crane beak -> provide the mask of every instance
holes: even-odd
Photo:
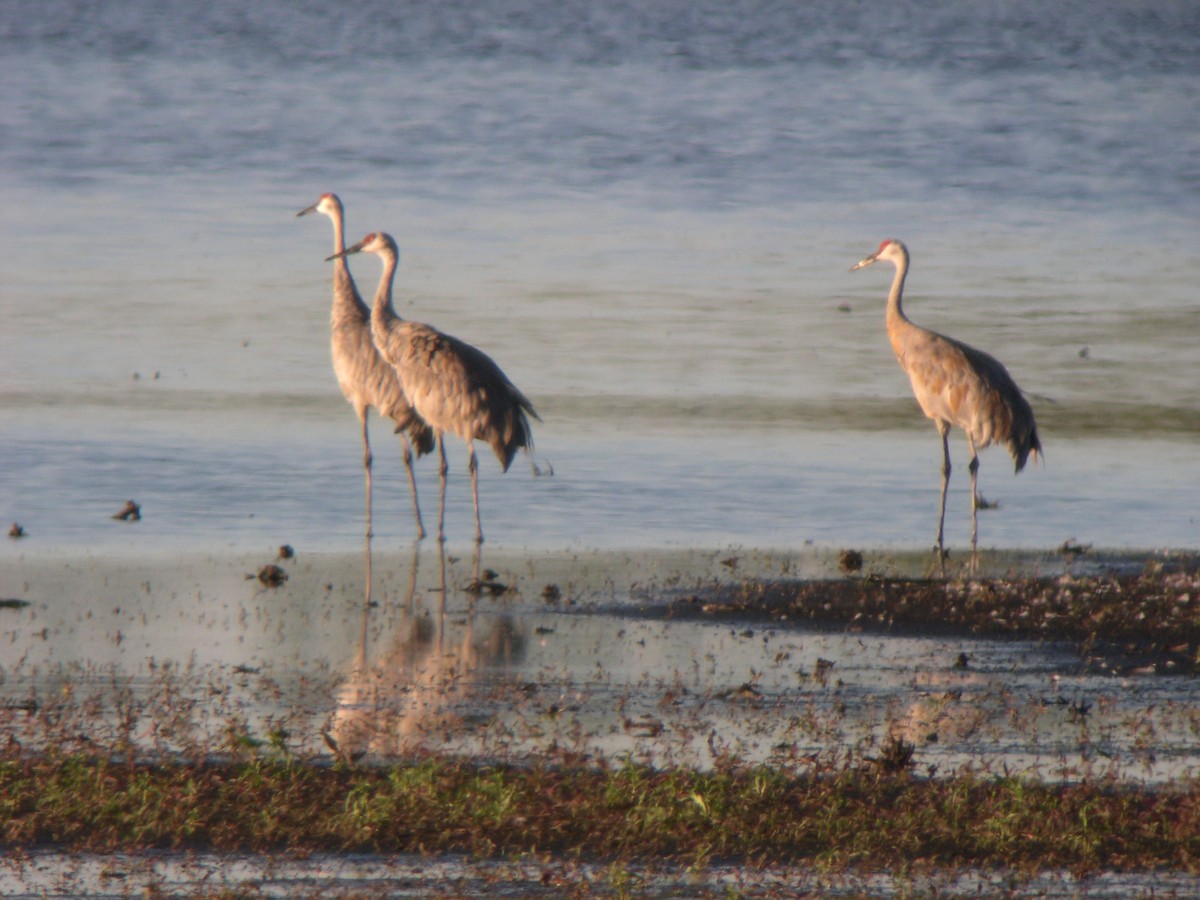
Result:
[[[861,268],[868,266],[876,261],[878,254],[872,254],[851,267],[849,271],[853,272]]]
[[[366,241],[362,241],[338,253],[336,253],[326,258],[325,261],[331,261],[335,259],[347,256],[361,251]]]
[[[317,212],[317,205],[315,204],[302,210],[296,214],[296,217],[301,217],[308,214],[312,213]]]

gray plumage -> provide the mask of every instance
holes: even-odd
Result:
[[[334,267],[331,321],[331,353],[334,371],[340,388],[359,420],[362,432],[366,486],[367,534],[371,534],[372,457],[367,426],[368,410],[372,408],[393,421],[402,441],[402,454],[411,488],[418,539],[425,536],[413,470],[413,446],[418,456],[431,452],[434,445],[434,436],[431,428],[416,412],[407,398],[395,369],[380,356],[371,335],[371,311],[359,294],[344,258],[339,257]],[[327,215],[333,223],[335,255],[344,252],[344,208],[336,194],[326,193],[313,205],[299,212],[297,217],[317,212]]]
[[[876,252],[852,267],[851,272],[881,260],[894,263],[896,270],[887,303],[886,323],[889,340],[901,366],[908,375],[917,400],[925,415],[934,421],[942,438],[944,459],[937,544],[938,553],[944,556],[943,533],[946,493],[951,468],[947,437],[952,424],[965,430],[971,453],[969,469],[971,478],[972,554],[976,553],[978,496],[977,491],[978,451],[996,442],[1007,446],[1019,474],[1031,455],[1036,459],[1042,451],[1032,408],[1007,370],[996,358],[961,342],[913,324],[902,311],[902,293],[910,258],[902,241],[884,240]]]
[[[528,400],[489,356],[471,345],[425,324],[406,321],[396,314],[392,301],[392,287],[399,254],[392,236],[374,232],[340,255],[369,252],[380,256],[384,268],[372,310],[371,327],[375,343],[382,357],[395,367],[409,401],[436,435],[441,462],[441,510],[438,539],[443,540],[446,469],[444,434],[450,431],[467,444],[475,512],[477,543],[483,540],[478,504],[477,463],[473,440],[488,442],[506,472],[519,448],[532,449],[532,435],[528,417],[539,418]]]

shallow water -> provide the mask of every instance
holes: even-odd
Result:
[[[53,740],[65,721],[103,747],[125,738],[149,753],[221,752],[230,722],[241,722],[258,740],[282,727],[292,751],[319,758],[338,755],[382,761],[424,752],[449,752],[491,759],[521,759],[569,751],[590,759],[708,767],[720,758],[798,766],[812,755],[867,754],[891,734],[915,742],[921,770],[950,772],[965,765],[1054,781],[1108,775],[1150,785],[1193,776],[1200,761],[1200,720],[1192,709],[1193,680],[1136,675],[1119,659],[1083,658],[1073,645],[816,630],[796,625],[672,620],[666,604],[682,596],[714,597],[731,578],[827,576],[836,562],[822,555],[599,552],[512,556],[487,552],[480,563],[507,592],[471,593],[475,560],[449,556],[444,593],[439,556],[428,548],[424,555],[376,553],[375,605],[364,607],[361,559],[307,555],[280,561],[290,578],[274,590],[253,577],[270,556],[239,559],[30,561],[18,597],[30,605],[2,611],[7,658],[1,686],[9,726],[26,747]],[[1064,572],[1062,559],[985,559],[984,566]],[[868,570],[901,575],[921,558],[867,557]],[[141,710],[131,731],[120,711]]]
[[[967,872],[956,875],[821,874],[809,868],[754,870],[716,865],[702,873],[665,866],[650,869],[630,865],[615,871],[600,865],[581,864],[485,863],[457,858],[389,857],[315,854],[304,858],[191,854],[155,854],[62,858],[50,851],[0,864],[0,891],[9,898],[75,897],[122,898],[150,889],[166,896],[186,896],[195,891],[250,890],[262,898],[363,896],[393,898],[441,896],[557,897],[574,884],[596,896],[620,896],[634,883],[640,898],[695,898],[719,896],[769,897],[808,892],[825,897],[879,897],[930,894],[947,897],[1013,893],[1048,898],[1159,896],[1187,896],[1196,888],[1195,878],[1175,873],[1106,873],[1081,878],[1063,871],[1025,877],[1005,872]]]
[[[1013,5],[969,12],[958,4],[836,11],[767,4],[501,4],[483,13],[471,4],[357,4],[332,19],[317,6],[133,3],[48,13],[41,4],[9,4],[1,14],[0,179],[7,201],[0,301],[0,516],[27,529],[22,553],[255,548],[288,539],[325,552],[352,552],[362,531],[359,434],[330,374],[327,331],[330,230],[322,217],[293,218],[322,191],[337,190],[347,204],[350,237],[383,227],[401,240],[400,310],[485,347],[542,411],[537,458],[553,463],[555,478],[537,481],[482,461],[485,527],[494,544],[527,548],[840,544],[923,548],[935,530],[939,450],[882,335],[888,271],[846,272],[885,236],[905,238],[913,253],[908,313],[999,356],[1034,400],[1048,461],[1014,479],[1002,449],[984,453],[980,490],[1002,505],[981,524],[985,546],[1047,549],[1068,539],[1116,548],[1195,548],[1200,418],[1196,231],[1200,176],[1196,167],[1200,23],[1193,4]],[[412,533],[396,453],[376,428],[382,539],[404,544]],[[966,541],[966,443],[956,438],[949,540]],[[451,541],[471,534],[462,450],[452,446]],[[132,496],[147,514],[134,532],[108,520]],[[374,291],[377,261],[352,260],[363,293]],[[421,488],[431,510],[437,476],[423,463]]]
[[[596,896],[623,896],[634,883],[639,898],[779,897],[807,891],[825,897],[901,897],[915,894],[959,897],[1023,895],[1044,898],[1118,898],[1152,896],[1189,897],[1196,893],[1197,878],[1181,872],[1106,872],[1085,876],[1059,870],[1027,875],[1001,871],[908,874],[819,873],[809,866],[767,869],[712,865],[704,871],[659,866],[499,862],[447,857],[388,856],[311,854],[304,857],[189,853],[116,854],[111,856],[70,855],[44,850],[0,861],[0,891],[7,898],[123,898],[153,891],[166,896],[190,896],[200,891],[251,891],[262,898],[348,897],[397,898],[443,896],[466,897],[557,897],[573,887]]]

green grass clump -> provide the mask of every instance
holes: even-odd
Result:
[[[707,772],[673,769],[482,765],[447,757],[381,768],[326,767],[268,759],[165,765],[134,764],[74,755],[0,761],[0,844],[9,849],[51,845],[71,851],[104,852],[163,849],[229,852],[316,851],[466,853],[481,857],[547,855],[576,860],[666,861],[699,866],[716,860],[763,866],[810,862],[826,870],[972,866],[1022,871],[1168,868],[1188,872],[1200,871],[1200,790],[1193,784],[1156,792],[1115,784],[1044,785],[1020,779],[970,775],[928,781],[865,763],[801,775],[768,768]]]

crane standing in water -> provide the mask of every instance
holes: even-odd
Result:
[[[971,454],[970,464],[972,529],[971,533],[972,559],[976,554],[978,496],[977,491],[978,451],[994,442],[1006,444],[1015,462],[1015,472],[1021,472],[1031,454],[1036,460],[1042,450],[1032,409],[1008,371],[993,357],[963,343],[913,324],[902,310],[902,293],[909,263],[909,253],[902,242],[888,238],[875,252],[852,267],[851,272],[882,260],[893,263],[896,270],[887,301],[886,326],[891,345],[903,370],[909,375],[914,394],[925,415],[934,421],[942,440],[944,456],[936,548],[940,559],[944,559],[943,530],[947,488],[951,467],[947,436],[953,424],[965,431]]]
[[[407,396],[420,417],[434,430],[440,457],[441,499],[438,532],[439,541],[444,542],[445,495],[448,469],[444,447],[444,433],[450,431],[466,442],[474,503],[477,545],[483,542],[479,511],[477,476],[478,465],[473,440],[486,440],[507,472],[518,449],[532,449],[532,435],[526,412],[540,421],[530,402],[489,356],[473,346],[425,324],[407,321],[397,315],[392,302],[392,288],[399,253],[394,239],[386,233],[371,233],[357,244],[331,256],[330,260],[361,252],[375,253],[383,261],[383,271],[372,309],[371,327],[376,345],[383,358],[396,368]]]
[[[372,532],[372,455],[368,433],[368,410],[372,408],[394,421],[403,446],[403,458],[411,488],[418,541],[426,534],[421,516],[413,467],[413,445],[418,457],[433,450],[433,432],[414,410],[405,394],[395,369],[379,355],[371,335],[371,311],[360,296],[344,259],[340,259],[334,268],[331,322],[331,343],[333,367],[343,394],[354,409],[361,426],[364,454],[366,525],[368,540]],[[327,215],[333,222],[335,255],[345,250],[343,205],[336,194],[326,193],[313,205],[297,213],[297,217],[317,212]]]

